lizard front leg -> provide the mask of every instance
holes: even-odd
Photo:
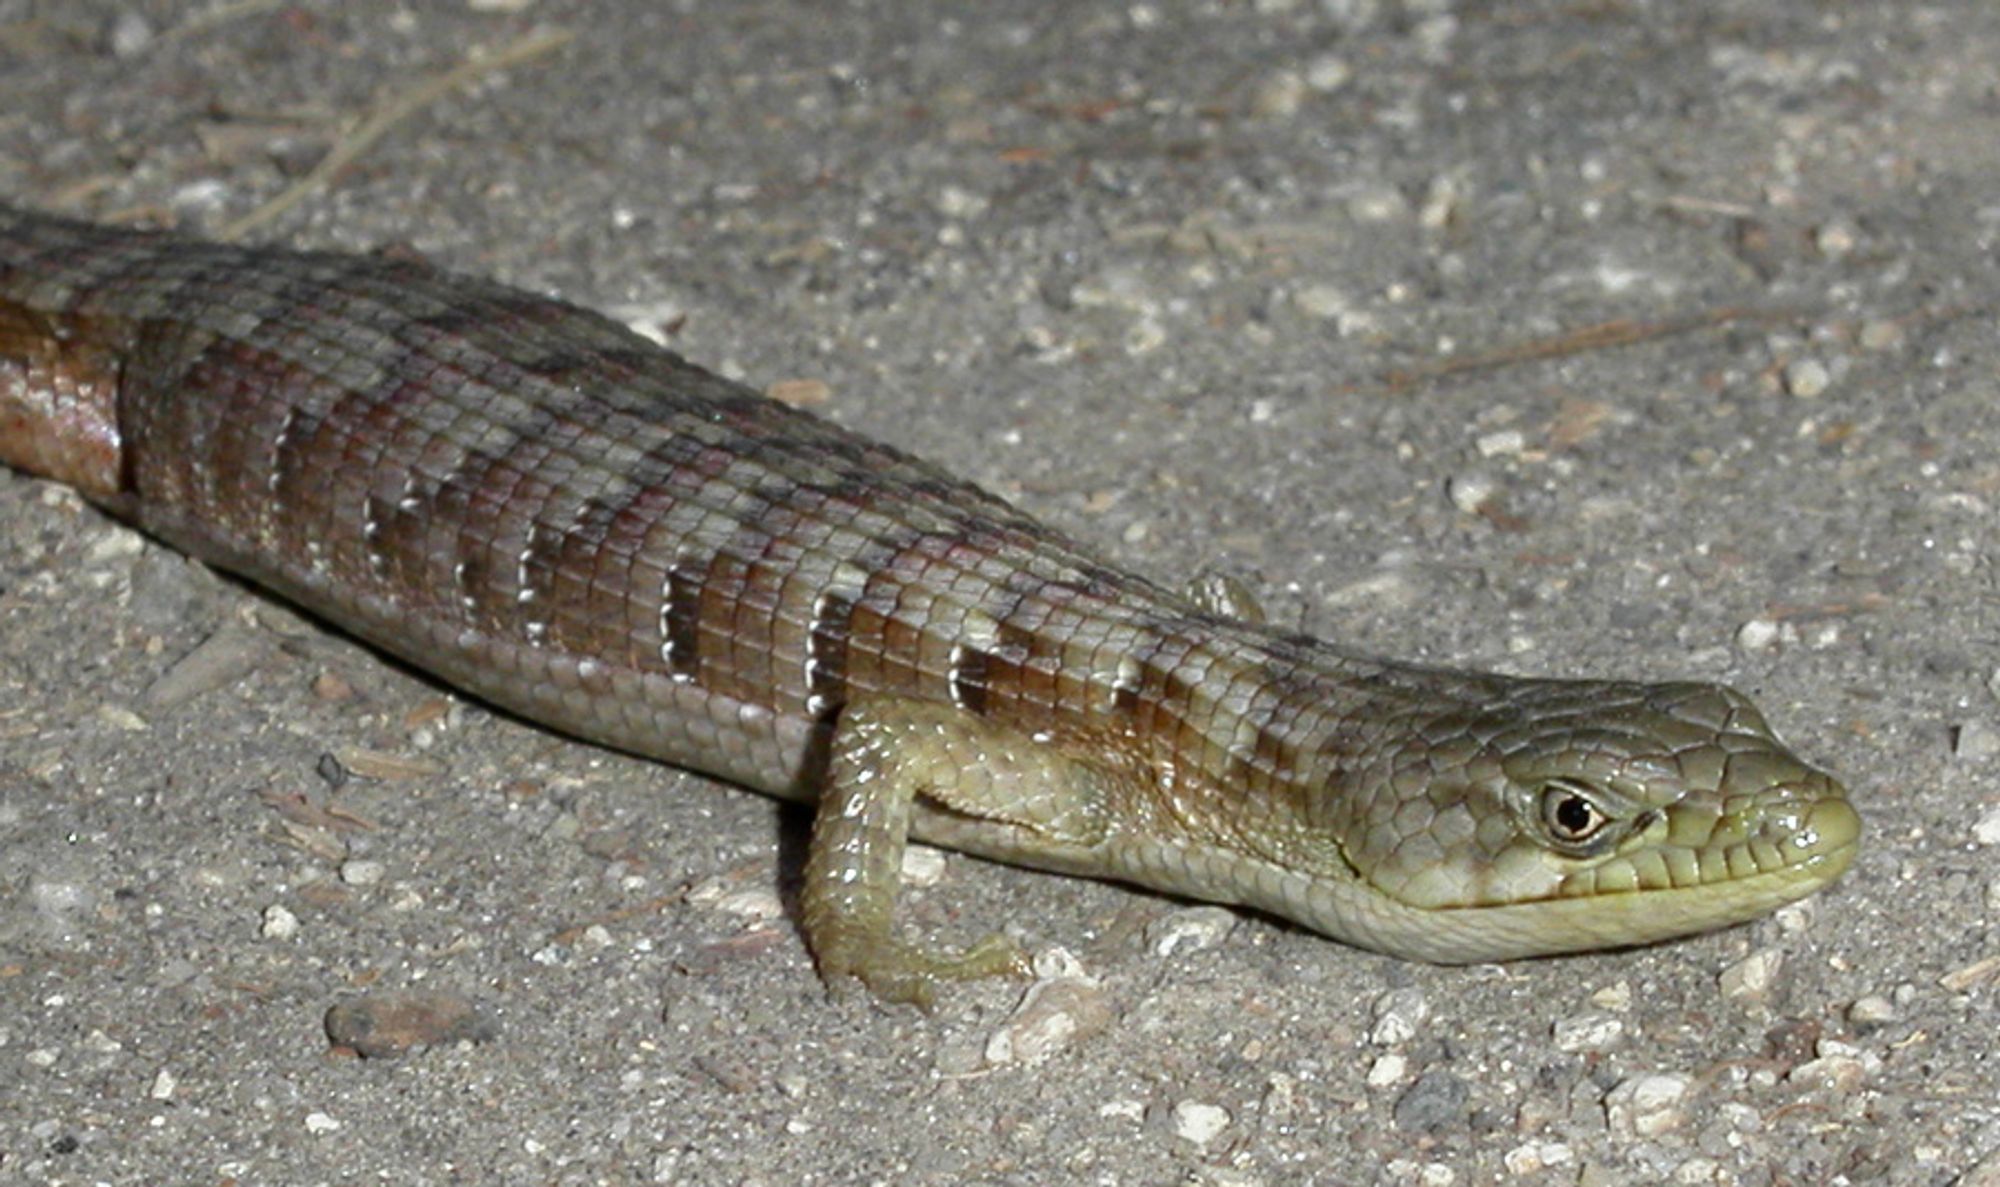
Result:
[[[1026,973],[1026,959],[1016,942],[996,932],[960,953],[943,953],[895,935],[892,916],[914,805],[919,797],[954,814],[1019,831],[1015,846],[1091,846],[1105,833],[1107,773],[1070,755],[1046,737],[995,724],[952,705],[906,697],[868,695],[844,706],[832,738],[827,784],[817,808],[802,892],[802,924],[822,976],[830,984],[852,975],[882,1000],[930,1005],[939,982]]]

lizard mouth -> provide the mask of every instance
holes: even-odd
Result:
[[[1834,879],[1850,865],[1858,849],[1861,823],[1858,813],[1842,795],[1822,795],[1809,800],[1780,795],[1763,797],[1742,811],[1714,816],[1685,811],[1669,811],[1663,842],[1614,855],[1565,877],[1556,895],[1565,898],[1589,898],[1621,894],[1703,890],[1721,896],[1736,884],[1761,884],[1766,877],[1801,884],[1803,894]]]

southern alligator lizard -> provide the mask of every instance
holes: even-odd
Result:
[[[1017,971],[1020,951],[1003,937],[948,955],[899,938],[890,918],[908,836],[1010,862],[1260,908],[1351,943],[1417,959],[1461,963],[1638,944],[1738,922],[1822,888],[1852,862],[1861,826],[1840,784],[1788,752],[1747,699],[1724,686],[1526,679],[1399,665],[1262,625],[1249,602],[1229,594],[1178,594],[1120,571],[975,486],[708,372],[586,309],[410,261],[217,245],[0,208],[0,461],[64,482],[170,545],[252,580],[485,700],[574,735],[818,805],[800,907],[805,936],[827,980],[856,975],[884,998],[928,1000],[940,979]]]

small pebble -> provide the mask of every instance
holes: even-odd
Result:
[[[1119,1098],[1100,1105],[1096,1115],[1109,1119],[1116,1119],[1137,1122],[1144,1121],[1145,1106],[1143,1101],[1132,1098]]]
[[[1783,966],[1783,953],[1775,949],[1765,949],[1753,953],[1725,968],[1718,979],[1723,997],[1737,1001],[1762,1001],[1768,998]]]
[[[1851,253],[1857,245],[1858,236],[1852,225],[1840,220],[1834,220],[1820,226],[1814,233],[1814,244],[1822,254],[1830,258],[1839,259]]]
[[[1534,1141],[1514,1148],[1503,1155],[1503,1163],[1511,1174],[1529,1175],[1538,1173],[1552,1167],[1568,1165],[1574,1161],[1574,1151],[1568,1144],[1556,1141]]]
[[[1590,999],[1592,1004],[1602,1009],[1620,1012],[1628,1010],[1632,1002],[1632,991],[1629,982],[1621,981],[1608,986],[1603,987],[1593,992]]]
[[[1905,335],[1901,325],[1894,321],[1880,319],[1865,322],[1860,329],[1858,340],[1863,348],[1872,351],[1882,351],[1894,348],[1902,344]]]
[[[1392,1110],[1392,1116],[1397,1128],[1410,1132],[1433,1133],[1464,1121],[1469,1091],[1464,1081],[1448,1072],[1434,1070],[1425,1073],[1398,1099]]]
[[[1170,957],[1179,952],[1192,952],[1214,947],[1223,942],[1241,921],[1235,912],[1219,907],[1194,907],[1176,911],[1145,928],[1146,945],[1156,956]]]
[[[1324,320],[1338,317],[1352,309],[1353,303],[1346,293],[1337,286],[1321,283],[1303,285],[1293,296],[1293,303],[1300,311],[1313,318]]]
[[[1408,1060],[1401,1052],[1390,1051],[1377,1058],[1371,1066],[1366,1078],[1367,1085],[1372,1088],[1385,1088],[1400,1083],[1406,1078],[1408,1071]]]
[[[300,931],[300,922],[294,914],[282,905],[273,904],[263,910],[260,933],[266,939],[284,940],[292,938]]]
[[[1785,905],[1772,914],[1772,918],[1783,934],[1790,936],[1798,936],[1809,932],[1817,911],[1816,900],[1805,900]]]
[[[139,555],[145,550],[145,537],[135,530],[116,525],[109,525],[92,543],[85,553],[87,562],[93,565]]]
[[[1478,514],[1495,496],[1497,489],[1495,482],[1489,477],[1475,472],[1467,472],[1451,476],[1447,481],[1446,492],[1454,507],[1467,514]]]
[[[1746,621],[1737,631],[1735,640],[1738,647],[1745,652],[1756,653],[1770,650],[1777,644],[1781,636],[1781,628],[1777,622],[1760,618]]]
[[[147,1094],[150,1099],[161,1101],[167,1101],[172,1099],[177,1088],[177,1079],[169,1070],[162,1068],[156,1074],[149,1086]]]
[[[1418,208],[1418,224],[1429,231],[1441,231],[1451,226],[1464,203],[1465,195],[1459,179],[1455,174],[1445,173],[1433,178]],[[1447,261],[1458,261],[1455,255],[1439,262],[1446,275],[1462,275],[1462,271],[1451,269]]]
[[[130,709],[121,705],[105,704],[97,708],[97,715],[107,723],[123,731],[134,733],[150,731],[150,725],[144,718]]]
[[[329,1008],[322,1023],[327,1036],[335,1045],[350,1048],[366,1058],[395,1058],[444,1043],[489,1041],[498,1036],[498,1023],[467,997],[451,993],[381,991],[348,998]]]
[[[786,914],[783,901],[776,889],[768,887],[750,887],[722,894],[714,899],[710,905],[723,913],[735,916],[749,924],[761,923],[781,918]]]
[[[1383,994],[1374,1005],[1375,1022],[1370,1035],[1370,1041],[1378,1046],[1388,1047],[1400,1045],[1415,1037],[1428,1017],[1428,1003],[1420,990],[1413,988],[1402,988]]]
[[[1281,1120],[1292,1117],[1298,1110],[1297,1082],[1293,1077],[1277,1072],[1269,1079],[1266,1091],[1261,1103],[1263,1116],[1268,1120]]]
[[[1232,1121],[1231,1113],[1222,1107],[1195,1101],[1182,1100],[1174,1105],[1172,1111],[1172,1124],[1175,1135],[1198,1146],[1206,1146],[1224,1131]]]
[[[949,218],[970,220],[986,212],[989,203],[985,196],[956,185],[946,185],[940,189],[935,205],[939,212]]]
[[[1271,75],[1258,88],[1251,102],[1252,115],[1263,118],[1288,118],[1296,115],[1310,95],[1307,80],[1294,71],[1280,70]]]
[[[1786,1078],[1790,1082],[1844,1094],[1856,1091],[1866,1079],[1867,1069],[1863,1060],[1847,1055],[1833,1055],[1817,1058],[1795,1067]]]
[[[306,1116],[304,1123],[308,1131],[316,1136],[330,1134],[339,1130],[343,1126],[340,1121],[327,1113],[315,1111]]]
[[[356,886],[367,886],[379,883],[385,875],[386,868],[383,862],[367,859],[351,859],[342,863],[339,868],[339,876],[342,882]]]
[[[75,919],[94,911],[101,897],[87,885],[81,882],[58,878],[37,878],[29,883],[28,898],[38,916],[59,930],[67,930]]]
[[[1962,723],[1952,730],[1953,756],[1958,759],[1974,762],[1987,760],[2000,753],[2000,731],[1984,720],[1976,719]]]
[[[123,1051],[123,1044],[101,1029],[92,1029],[85,1036],[82,1042],[84,1048],[94,1054],[105,1055],[117,1054]]]
[[[1815,398],[1823,394],[1831,384],[1831,375],[1827,367],[1816,359],[1807,358],[1795,361],[1786,367],[1784,373],[1786,388],[1793,396],[1801,398]]]
[[[1606,1119],[1613,1133],[1625,1137],[1651,1138],[1679,1127],[1685,1120],[1682,1105],[1692,1084],[1690,1077],[1678,1074],[1657,1073],[1634,1077],[1618,1083],[1605,1098]]]
[[[117,16],[108,30],[107,45],[113,57],[120,59],[135,58],[146,50],[155,39],[155,32],[151,24],[140,13],[128,10]]]
[[[348,773],[359,778],[383,782],[409,781],[433,778],[445,773],[445,767],[435,760],[411,757],[394,753],[353,746],[337,748],[330,756]]]
[[[145,690],[140,699],[151,709],[172,708],[236,683],[255,670],[269,652],[266,640],[249,629],[230,623],[219,629],[179,660]]]
[[[1386,183],[1359,187],[1349,196],[1346,205],[1351,218],[1363,223],[1386,223],[1403,220],[1409,213],[1409,203],[1399,189]]]
[[[1623,1037],[1624,1022],[1611,1014],[1591,1012],[1556,1021],[1552,1028],[1552,1037],[1559,1050],[1572,1053],[1604,1051],[1616,1045]]]
[[[351,683],[336,673],[324,672],[315,679],[312,686],[313,695],[320,700],[328,702],[342,702],[353,699],[355,691]]]
[[[2000,845],[2000,804],[1986,810],[1973,827],[1973,836],[1978,843],[1985,846]]]
[[[932,887],[941,883],[947,871],[947,858],[943,851],[929,846],[913,844],[906,848],[901,866],[901,882],[906,887]]]
[[[1034,1066],[1110,1027],[1114,1017],[1111,1001],[1098,980],[1088,975],[1072,955],[1057,947],[1037,954],[1034,961],[1035,980],[1012,1015],[986,1039],[985,1057],[988,1064]]]
[[[1352,68],[1345,59],[1332,55],[1322,55],[1308,64],[1305,74],[1305,81],[1313,90],[1326,93],[1338,90],[1349,82],[1353,75]]]

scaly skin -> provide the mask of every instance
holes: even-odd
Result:
[[[1838,782],[1793,757],[1743,696],[1716,685],[1545,681],[1413,667],[1272,629],[1226,586],[1183,597],[1119,571],[999,500],[912,458],[719,378],[582,308],[404,261],[229,247],[84,224],[0,207],[0,461],[62,481],[173,546],[246,577],[479,697],[575,735],[819,805],[802,904],[806,934],[826,977],[859,976],[885,998],[928,1001],[940,977],[991,975],[1021,966],[1007,940],[944,957],[896,938],[891,923],[899,857],[908,836],[991,857],[1264,909],[1352,943],[1423,960],[1480,961],[1637,944],[1740,922],[1825,886],[1852,862],[1860,825]]]

